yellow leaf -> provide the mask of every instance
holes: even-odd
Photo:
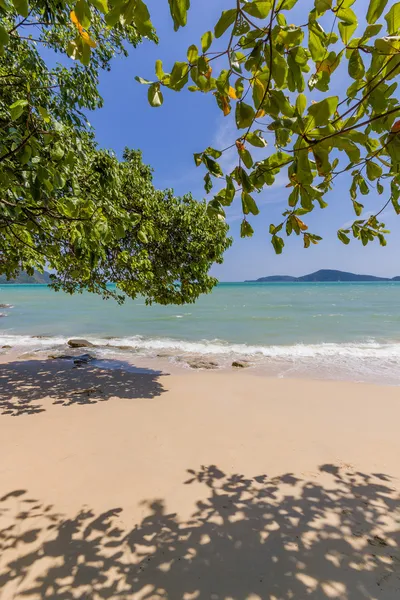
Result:
[[[397,120],[393,125],[391,129],[392,134],[393,133],[396,133],[400,131],[400,120]]]
[[[229,88],[229,97],[233,99],[237,99],[237,97],[235,89],[231,86]]]
[[[264,117],[266,113],[264,109],[259,109],[256,113],[256,118],[260,118]]]
[[[76,11],[71,11],[70,14],[70,16],[72,23],[78,27],[80,24],[75,12]]]
[[[79,30],[79,32],[84,42],[92,48],[95,48],[96,46],[96,42],[90,38],[89,34],[85,31],[82,29],[83,30]]]
[[[204,75],[207,79],[210,79],[212,73],[212,69],[210,66],[209,69]]]
[[[226,116],[231,112],[231,108],[227,98],[224,96],[223,95],[221,102],[222,100],[222,107],[224,115],[225,116]]]
[[[338,61],[336,55],[333,60],[329,57],[324,59],[324,60],[320,62],[316,62],[317,72],[326,72],[331,75],[336,68],[338,64]]]
[[[294,217],[301,230],[304,231],[308,229],[308,226],[300,219],[296,216]]]
[[[245,150],[245,146],[243,142],[240,140],[236,140],[235,145],[236,143],[236,146],[239,151],[243,151]]]
[[[254,78],[252,82],[253,87],[256,88],[256,92],[257,94],[256,98],[258,98],[258,99],[257,103],[261,104],[264,98],[265,94],[265,88],[263,83],[260,79]]]
[[[77,27],[79,34],[84,42],[89,46],[92,48],[96,48],[96,42],[90,38],[89,34],[85,31],[78,19],[74,10],[70,12],[70,17],[73,24]]]

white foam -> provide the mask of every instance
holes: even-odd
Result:
[[[149,338],[141,336],[136,336],[116,338],[103,338],[92,336],[82,336],[89,341],[98,346],[106,346],[110,350],[114,347],[122,346],[131,348],[136,352],[142,352],[147,355],[161,351],[205,355],[240,355],[288,359],[322,357],[394,359],[400,361],[400,343],[391,342],[383,343],[372,340],[359,343],[334,343],[279,345],[253,345],[237,343],[230,343],[219,339],[194,341],[176,340],[169,338]],[[52,337],[39,337],[22,335],[4,334],[0,336],[0,345],[7,345],[19,347],[43,348],[66,344],[69,338],[60,336]]]

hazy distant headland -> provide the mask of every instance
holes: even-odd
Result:
[[[5,275],[0,275],[0,285],[9,284],[50,284],[50,273],[45,271],[41,273],[35,270],[33,276],[29,275],[25,272],[21,272],[15,279],[9,279],[8,281]]]
[[[305,275],[300,277],[296,277],[284,275],[278,275],[262,277],[255,280],[246,280],[246,282],[324,282],[361,282],[384,281],[400,281],[400,275],[393,278],[378,277],[371,275],[363,275],[337,270],[322,269],[310,274]]]

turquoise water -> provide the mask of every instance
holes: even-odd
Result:
[[[70,296],[54,292],[45,286],[9,285],[0,287],[0,303],[13,306],[0,309],[5,318],[0,318],[0,344],[32,349],[47,348],[64,343],[70,337],[84,337],[104,346],[103,353],[111,353],[110,346],[128,346],[134,353],[145,356],[169,353],[171,360],[184,361],[187,356],[213,356],[223,367],[236,356],[250,358],[259,368],[281,376],[310,374],[317,376],[400,384],[400,283],[374,283],[320,283],[220,284],[210,295],[201,297],[195,305],[162,307],[155,305],[148,308],[141,299],[127,301],[122,307],[89,294]]]

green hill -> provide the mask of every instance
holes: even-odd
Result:
[[[35,270],[34,274],[31,276],[26,273],[27,272],[22,272],[14,279],[7,280],[6,275],[0,275],[0,285],[9,284],[46,284],[50,283],[50,274],[45,271],[41,273]]]
[[[260,278],[256,280],[251,280],[248,282],[355,282],[384,281],[398,281],[400,277],[388,278],[372,276],[373,275],[362,275],[336,270],[323,269],[313,273],[299,277],[285,276],[269,276]]]

